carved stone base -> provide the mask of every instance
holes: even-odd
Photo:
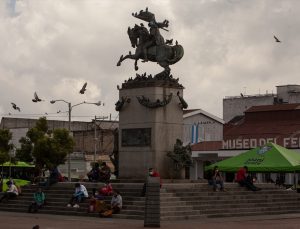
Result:
[[[145,178],[150,167],[156,168],[160,174],[162,178],[169,178],[170,174],[169,170],[170,166],[170,160],[166,155],[168,151],[172,151],[177,138],[182,139],[183,123],[183,113],[180,99],[175,95],[178,93],[182,95],[183,87],[177,81],[169,81],[145,79],[138,81],[124,83],[119,91],[120,100],[129,99],[131,103],[125,103],[119,112],[119,174],[120,178]]]

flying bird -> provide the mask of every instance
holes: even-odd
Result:
[[[282,42],[277,38],[274,34],[274,38],[276,42]]]
[[[87,82],[85,82],[83,86],[79,92],[80,94],[84,94],[86,90]]]
[[[34,99],[31,100],[34,102],[38,102],[42,101],[38,96],[36,92],[34,92]]]
[[[21,109],[14,103],[11,103],[11,104],[13,108],[14,109],[19,111],[20,113]]]

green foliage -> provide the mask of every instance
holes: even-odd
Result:
[[[46,117],[41,117],[37,122],[35,128],[36,126],[36,129],[42,132],[46,133],[48,130],[48,125]]]
[[[6,129],[0,129],[0,164],[2,164],[8,161],[9,159],[9,151],[13,149],[13,144],[9,143],[12,137],[12,135],[10,131]]]
[[[13,145],[9,143],[12,138],[12,133],[7,129],[0,129],[0,151],[5,152],[7,152],[8,153],[11,149],[12,151]]]
[[[168,152],[167,155],[172,161],[174,166],[173,168],[175,171],[179,171],[183,169],[183,168],[190,167],[192,164],[191,153],[191,149],[190,145],[184,146],[181,140],[177,139],[175,145],[174,144],[174,149],[172,152]]]
[[[37,166],[41,168],[45,167],[50,168],[55,167],[61,164],[65,163],[66,158],[67,154],[72,152],[74,144],[73,138],[69,135],[69,131],[65,129],[55,129],[51,135],[52,136],[48,135],[49,132],[46,118],[42,117],[37,121],[36,126],[27,131],[26,138],[20,138],[21,148],[17,150],[17,157],[23,160],[28,162],[34,158]]]
[[[2,164],[8,161],[9,161],[9,156],[8,152],[6,152],[0,151],[0,164]]]
[[[65,163],[66,158],[67,154],[72,153],[74,144],[74,142],[73,138],[69,135],[69,131],[65,129],[55,129],[53,132],[53,136],[50,143],[51,145],[51,156],[50,154],[51,161],[49,161],[49,166],[57,166],[57,165]]]
[[[32,143],[30,139],[26,137],[22,137],[19,141],[21,145],[21,148],[17,149],[16,152],[16,156],[17,160],[27,162],[32,162],[33,160],[32,154],[33,148],[33,147]]]
[[[47,121],[45,117],[40,117],[36,123],[35,127],[34,127],[30,129],[29,130],[26,135],[30,140],[33,143],[37,143],[38,140],[42,138],[47,134],[48,128]]]

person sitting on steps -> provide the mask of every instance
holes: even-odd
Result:
[[[259,191],[262,189],[255,186],[254,185],[249,175],[247,179],[248,166],[243,166],[245,167],[240,168],[237,173],[236,181],[240,184],[240,186],[244,187],[244,186],[248,189],[254,191]]]
[[[30,204],[29,209],[28,207],[28,211],[30,214],[32,210],[32,208],[34,213],[35,213],[39,210],[38,209],[42,208],[45,204],[45,194],[43,193],[41,188],[38,188],[36,192],[35,192],[33,196],[34,196],[34,202]]]
[[[79,208],[79,206],[78,204],[84,200],[86,198],[88,198],[88,194],[87,190],[85,186],[79,183],[76,183],[75,186],[75,191],[71,198],[67,207],[71,207],[73,206],[75,208]]]
[[[113,214],[117,214],[120,213],[120,212],[122,208],[122,198],[119,191],[114,189],[113,194],[111,201],[111,206],[112,212]]]
[[[98,181],[99,179],[100,171],[99,167],[99,163],[94,163],[93,167],[89,173],[87,174],[89,181],[93,182],[94,181]]]
[[[19,194],[17,187],[10,181],[6,182],[6,183],[8,187],[8,189],[1,198],[0,201],[1,203],[4,200],[9,200],[9,199],[17,197]]]
[[[218,166],[215,166],[212,173],[212,179],[213,191],[217,191],[218,189],[218,183],[220,186],[220,191],[225,191],[224,187],[224,183],[223,178],[218,168]]]
[[[100,171],[99,174],[99,178],[100,182],[104,182],[105,183],[110,181],[111,174],[111,170],[109,166],[105,163],[107,162],[103,162],[101,165]]]

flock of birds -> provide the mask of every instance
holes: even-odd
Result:
[[[38,102],[45,101],[41,99],[40,98],[37,94],[38,93],[34,92],[34,98],[31,100],[36,103]],[[79,92],[80,94],[84,94],[86,90],[87,84],[87,83],[86,81],[82,87]],[[11,102],[12,107],[13,109],[18,111],[21,112],[20,106],[19,108],[15,103]],[[273,38],[274,36],[275,42],[281,43],[279,42],[281,42],[274,34]],[[56,112],[58,113],[62,112],[60,111],[60,110]]]
[[[38,96],[36,92],[34,92],[34,99],[33,97],[32,102],[36,102],[35,103],[43,101],[45,100],[43,100]],[[86,90],[87,84],[87,83],[86,81],[82,87],[79,92],[80,94],[84,94]],[[11,102],[12,107],[13,109],[18,111],[21,112],[20,106],[19,108],[15,103]],[[58,113],[62,112],[60,111],[60,110],[56,112]],[[48,114],[46,113],[45,113],[46,115]]]

